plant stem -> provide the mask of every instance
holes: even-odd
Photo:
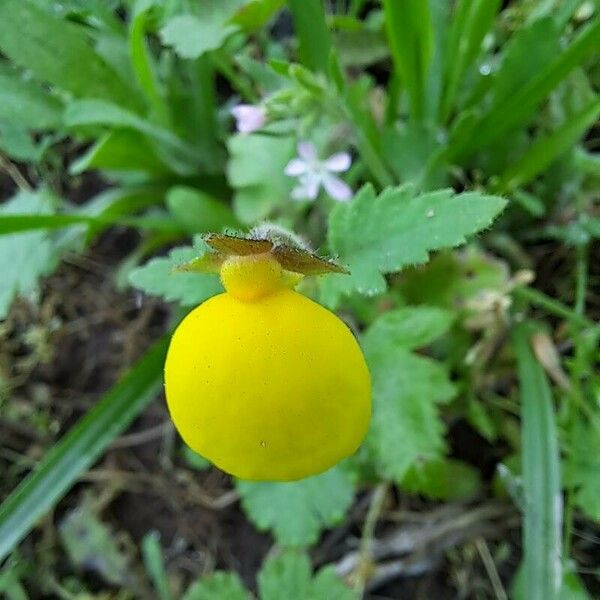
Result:
[[[354,587],[359,597],[363,596],[370,565],[372,558],[372,545],[374,537],[374,533],[388,490],[388,485],[385,483],[381,483],[374,489],[369,507],[363,528],[359,552],[360,556],[354,583]]]
[[[562,303],[533,288],[523,287],[519,287],[514,290],[514,295],[533,304],[545,310],[550,313],[565,319],[580,327],[593,328],[599,326],[586,318],[583,314],[579,314]]]

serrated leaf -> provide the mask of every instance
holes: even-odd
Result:
[[[295,180],[284,174],[284,168],[294,154],[294,140],[290,137],[281,137],[272,135],[244,134],[230,137],[228,143],[230,158],[227,168],[227,174],[230,185],[237,191],[234,197],[234,208],[236,215],[243,223],[252,224],[268,217],[275,207],[289,201],[289,196]]]
[[[32,292],[36,287],[39,278],[44,275],[49,274],[56,265],[59,257],[57,249],[48,233],[43,231],[33,231],[21,233],[9,234],[0,236],[0,273],[2,273],[2,285],[0,285],[0,320],[5,317],[14,297]],[[44,191],[37,192],[20,192],[12,199],[0,206],[0,215],[5,216],[15,214],[38,215],[50,215],[53,211],[54,199]]]
[[[388,345],[410,349],[418,348],[427,345],[447,331],[452,323],[454,316],[450,311],[434,307],[421,306],[417,307],[405,307],[387,312],[374,322],[365,338],[371,347],[382,347]]]
[[[176,267],[192,260],[206,252],[207,248],[200,238],[195,238],[194,246],[180,247],[172,250],[167,257],[153,258],[147,264],[132,271],[129,277],[131,285],[151,295],[160,296],[167,301],[176,301],[185,306],[194,306],[214,295],[221,292],[222,288],[216,275],[212,275],[177,271]]]
[[[325,473],[299,481],[286,483],[270,482],[257,482],[237,481],[237,486],[245,512],[259,530],[271,529],[278,543],[287,546],[306,546],[316,542],[322,528],[334,525],[342,520],[354,497],[354,489],[347,476],[339,468],[335,467]]]
[[[310,562],[306,554],[289,550],[279,555],[268,559],[263,566],[258,576],[258,586],[260,594],[260,600],[280,600],[284,598],[296,598],[304,600],[353,600],[357,598],[356,594],[342,582],[331,567],[326,567],[320,570],[313,579]]]
[[[307,598],[310,589],[311,567],[308,557],[303,553],[288,551],[267,560],[258,575],[258,586],[261,600],[277,600],[290,597]]]
[[[203,578],[190,586],[180,600],[249,600],[250,596],[243,585],[236,573],[217,571]]]
[[[373,415],[367,443],[374,453],[380,472],[388,478],[400,482],[414,464],[441,459],[445,449],[443,424],[438,413],[437,405],[450,400],[456,393],[444,367],[434,360],[413,354],[409,349],[412,344],[420,345],[433,339],[436,332],[442,332],[451,322],[442,318],[427,331],[425,327],[420,337],[411,338],[404,335],[412,318],[425,322],[426,311],[413,308],[396,311],[390,316],[384,315],[371,326],[364,336],[363,344],[372,379],[373,399]],[[433,321],[431,312],[428,320]]]
[[[371,296],[383,293],[386,288],[385,274],[399,271],[409,265],[421,264],[427,261],[431,251],[458,246],[466,241],[466,237],[487,228],[507,204],[504,199],[475,192],[456,194],[450,189],[416,195],[411,187],[388,188],[377,197],[372,185],[365,185],[351,202],[337,205],[331,213],[329,221],[328,240],[331,251],[338,256],[340,262],[347,265],[351,273],[350,277],[330,276],[323,281],[323,299],[326,304],[335,307],[341,295],[356,292]]]

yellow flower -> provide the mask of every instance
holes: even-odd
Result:
[[[355,451],[366,433],[371,413],[370,376],[359,345],[346,325],[333,313],[288,287],[290,275],[271,252],[242,256],[228,256],[219,268],[226,292],[210,299],[193,310],[181,323],[173,335],[165,366],[165,379],[167,402],[173,421],[184,440],[190,447],[225,471],[243,479],[289,481],[320,473]]]

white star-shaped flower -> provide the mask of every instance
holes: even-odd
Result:
[[[333,174],[347,171],[351,165],[351,158],[349,153],[345,152],[337,153],[324,160],[319,159],[314,143],[303,141],[298,144],[297,148],[298,156],[290,161],[286,166],[284,171],[286,175],[298,178],[298,185],[292,190],[291,197],[295,200],[315,200],[319,193],[320,188],[323,187],[330,197],[341,202],[349,201],[353,194],[352,189],[338,177]]]

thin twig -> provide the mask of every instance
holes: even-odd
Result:
[[[387,484],[382,483],[375,488],[371,498],[371,502],[365,520],[359,550],[359,556],[357,568],[354,574],[354,582],[353,586],[359,597],[363,596],[366,584],[373,559],[372,550],[375,529],[387,494],[388,488]]]
[[[4,171],[22,191],[31,192],[33,189],[29,183],[14,164],[0,153],[0,169]]]
[[[480,537],[475,540],[475,545],[480,556],[488,576],[497,599],[498,600],[509,600],[500,578],[488,546],[483,538]]]

